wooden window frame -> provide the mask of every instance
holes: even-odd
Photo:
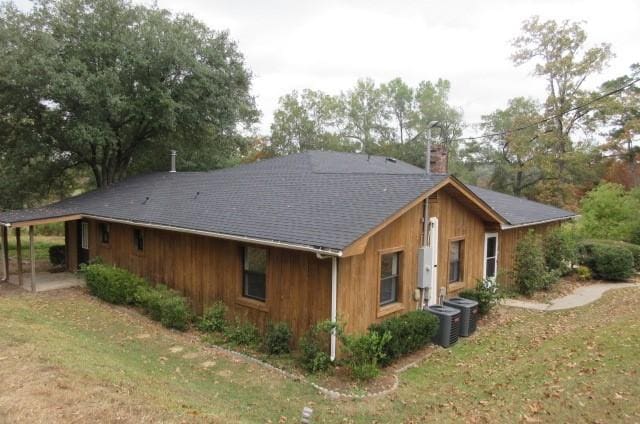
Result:
[[[89,250],[90,244],[89,234],[90,230],[90,225],[88,221],[81,221],[80,229],[81,235],[80,234],[81,244],[81,249],[85,250]]]
[[[265,312],[269,311],[268,303],[269,299],[269,294],[267,290],[269,287],[269,268],[270,250],[264,246],[252,245],[242,245],[239,250],[240,260],[240,284],[236,287],[238,287],[236,299],[236,303],[243,306],[259,310]],[[245,280],[245,253],[247,248],[261,249],[265,251],[266,255],[265,284],[265,297],[264,301],[254,298],[245,296],[244,290]]]
[[[466,242],[465,237],[456,237],[448,239],[447,254],[447,284],[450,290],[447,291],[455,291],[459,289],[464,287],[465,283],[465,279],[467,274],[466,269]],[[452,244],[456,242],[461,242],[460,250],[459,254],[460,258],[458,262],[459,262],[459,278],[455,281],[451,281],[450,270],[451,272],[451,264]]]
[[[405,306],[403,301],[405,292],[404,281],[404,260],[405,246],[398,246],[390,248],[378,250],[377,261],[376,286],[376,298],[377,312],[376,317],[379,318],[404,310]],[[398,280],[396,290],[396,301],[382,305],[380,303],[381,286],[382,266],[382,255],[398,253]]]

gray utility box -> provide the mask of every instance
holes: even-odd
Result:
[[[437,334],[433,338],[434,343],[446,348],[454,344],[458,341],[459,331],[459,327],[462,319],[460,310],[458,309],[443,305],[432,305],[426,309],[440,320]]]
[[[476,329],[478,315],[479,311],[478,306],[478,302],[473,300],[459,297],[454,297],[442,302],[447,306],[460,310],[462,317],[460,328],[460,336],[466,337],[471,335]]]

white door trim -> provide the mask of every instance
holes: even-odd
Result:
[[[497,276],[498,268],[499,246],[499,237],[497,232],[485,232],[484,243],[483,266],[483,278],[487,278],[487,258],[488,260],[487,253],[487,242],[490,237],[495,237],[496,241],[495,254],[495,273]],[[493,278],[495,279],[495,275]]]
[[[434,217],[429,219],[429,245],[432,251],[431,260],[431,277],[428,302],[429,305],[433,305],[437,303],[438,295],[438,245],[439,236],[438,235],[438,218]]]

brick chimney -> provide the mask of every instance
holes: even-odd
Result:
[[[448,153],[445,145],[439,144],[434,144],[431,146],[430,161],[430,172],[438,174],[444,174],[448,173]]]

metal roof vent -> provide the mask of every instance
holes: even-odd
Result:
[[[386,157],[386,161],[391,163],[395,163],[398,161],[394,158],[390,157]]]
[[[171,150],[171,167],[169,172],[174,173],[176,172],[176,157],[177,153],[176,150]]]

